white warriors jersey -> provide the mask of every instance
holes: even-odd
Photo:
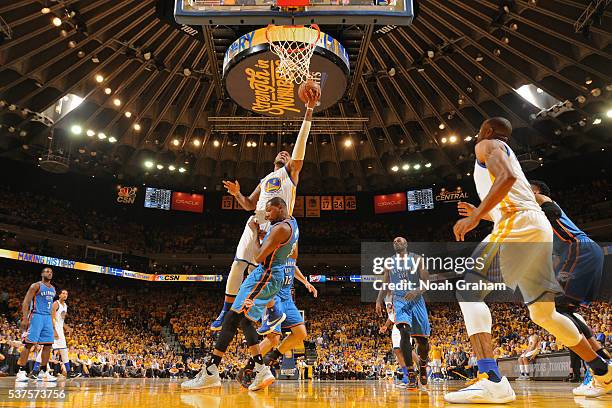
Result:
[[[62,303],[58,301],[57,300],[58,308],[55,315],[55,322],[56,330],[61,337],[63,333],[63,327],[65,318],[67,311],[67,305],[65,302],[62,306]]]
[[[284,165],[283,167],[270,173],[260,181],[260,195],[256,207],[256,216],[259,222],[264,222],[265,208],[266,204],[272,197],[279,197],[283,199],[287,206],[289,215],[292,215],[296,194],[296,186],[292,180],[286,167]]]
[[[540,206],[537,203],[528,181],[524,174],[520,164],[514,153],[505,142],[497,140],[503,145],[509,158],[510,164],[514,173],[518,177],[508,193],[501,202],[494,207],[489,213],[495,224],[499,224],[500,220],[509,214],[519,211],[529,210],[541,212]],[[490,173],[485,164],[476,160],[474,170],[474,178],[476,189],[481,200],[483,200],[489,192],[493,184],[495,177]]]
[[[385,304],[388,315],[388,320],[394,323],[395,323],[395,313],[393,303],[393,295],[387,295],[385,298]]]

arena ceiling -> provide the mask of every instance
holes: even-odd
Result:
[[[339,103],[318,115],[300,182],[301,191],[335,191],[382,190],[417,184],[455,181],[467,176],[473,166],[473,138],[484,117],[505,116],[513,122],[516,149],[529,168],[581,153],[597,151],[610,145],[611,54],[612,14],[599,10],[578,33],[574,26],[590,3],[606,5],[610,1],[546,0],[514,1],[474,0],[422,0],[415,23],[376,38],[368,26],[327,27],[349,51],[352,75],[347,93]],[[56,154],[66,157],[73,171],[94,175],[110,175],[122,179],[194,188],[220,188],[220,179],[238,179],[249,189],[270,170],[273,158],[280,149],[290,150],[299,123],[259,121],[258,116],[237,106],[224,94],[220,74],[224,52],[234,39],[251,28],[218,26],[190,35],[163,20],[155,9],[165,1],[137,0],[26,1],[1,1],[0,15],[4,21],[0,46],[0,151],[2,156],[36,163],[50,145]],[[80,105],[51,126],[41,114],[70,93],[85,99]],[[561,101],[561,105],[544,113],[514,91],[527,84],[545,99]],[[344,118],[364,118],[359,122],[343,122]],[[245,123],[257,126],[247,131]]]

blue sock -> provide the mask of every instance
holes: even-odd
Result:
[[[70,362],[65,362],[67,363],[64,363],[66,369],[66,373],[67,375],[70,374]]]
[[[477,360],[478,370],[481,373],[487,373],[490,381],[495,382],[501,382],[501,376],[495,359],[486,358],[484,359]]]
[[[408,379],[408,368],[406,367],[402,367],[403,379],[406,380]]]
[[[35,362],[33,366],[32,372],[37,373],[40,371],[40,367],[41,363],[37,362]]]
[[[234,302],[230,302],[224,301],[224,302],[222,310],[224,312],[228,312],[230,309],[233,303]]]

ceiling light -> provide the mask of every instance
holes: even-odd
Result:
[[[350,147],[352,144],[352,140],[348,138],[346,140],[345,138],[344,145],[346,147]]]
[[[62,20],[58,17],[54,17],[52,20],[53,25],[57,27],[61,26],[62,24]]]
[[[214,147],[218,147],[220,146],[220,142],[218,140],[214,140],[213,143]]]
[[[172,144],[175,146],[179,146],[180,142],[179,140],[175,138],[174,140],[173,138]]]
[[[134,130],[139,131],[141,130],[141,125],[137,123],[136,122],[133,126]]]
[[[192,143],[193,143],[194,146],[199,147],[201,143],[199,139],[194,139]]]
[[[251,142],[249,141],[247,141],[246,145],[247,147],[251,147]]]
[[[542,89],[538,87],[536,90],[537,93],[542,94],[543,92],[543,90]]]
[[[393,172],[397,172],[399,169],[400,168],[396,165],[391,168],[391,169]]]
[[[97,56],[94,55],[91,60],[92,62],[97,64],[98,62],[99,64],[100,60]]]
[[[169,165],[168,168],[170,171],[175,171],[175,169],[176,169],[174,165]]]
[[[449,142],[451,143],[455,143],[457,141],[457,137],[454,135],[453,135],[449,137]]]
[[[445,129],[445,125],[446,124],[442,123],[439,125],[439,129],[441,130]]]
[[[478,62],[482,62],[484,58],[483,59],[482,55],[479,54],[476,58],[477,63]]]
[[[183,70],[183,74],[187,77],[191,75],[191,70],[188,68],[184,68]]]
[[[44,7],[41,9],[41,13],[43,14],[47,14],[51,12],[50,8],[46,7]]]
[[[106,139],[107,136],[102,132],[99,132],[98,134],[98,138],[101,140]]]
[[[585,83],[587,84],[585,85],[589,85],[592,84],[593,80],[590,78],[586,78]]]
[[[179,170],[180,173],[182,173],[186,172],[186,169],[182,167],[180,167]]]
[[[93,137],[95,135],[95,131],[90,129],[88,130],[87,130],[86,134],[88,135],[86,136]]]
[[[606,112],[606,116],[609,118],[612,118],[612,109],[611,109]]]
[[[406,171],[409,170],[410,166],[409,164],[405,164],[402,166],[402,170]]]
[[[161,170],[165,167],[161,164],[157,164],[156,167],[158,170]]]
[[[116,106],[120,106],[121,104],[121,100],[117,98],[116,97],[113,101],[113,104]]]
[[[254,141],[252,142],[251,143],[251,147],[256,147],[257,145],[258,144]]]
[[[416,164],[412,167],[416,170],[419,170],[421,166],[420,164]]]
[[[107,87],[107,88],[104,89],[105,94],[110,95],[112,93],[112,89]]]
[[[124,114],[126,118],[130,118],[132,115],[133,114],[129,111],[126,111]]]
[[[442,139],[441,137],[441,141],[443,144],[447,143],[447,139],[448,138],[444,137]]]
[[[148,160],[144,162],[145,167],[150,168],[152,168],[154,164],[152,161]]]
[[[116,143],[117,141],[117,139],[113,136],[112,136],[107,140],[111,143]]]
[[[468,136],[466,137],[465,137],[464,141],[468,142],[472,140],[473,139],[472,136]]]
[[[143,56],[146,61],[150,60],[152,55],[151,52],[147,52],[143,54]]]
[[[72,133],[76,135],[77,135],[81,134],[82,130],[81,126],[77,125],[73,125],[71,128]]]
[[[429,162],[425,164],[426,169],[427,168],[429,168],[433,165]]]
[[[602,119],[600,118],[595,118],[593,122],[592,121],[593,125],[599,125],[602,121]]]
[[[76,41],[72,40],[68,42],[68,47],[71,48],[75,48],[77,44]]]
[[[96,82],[100,83],[104,81],[104,77],[102,75],[98,74],[95,77]]]

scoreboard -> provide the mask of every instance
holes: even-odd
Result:
[[[413,190],[407,191],[407,207],[408,211],[413,211],[433,209],[434,207],[433,193],[431,188],[427,188],[429,189]]]
[[[146,187],[144,206],[146,208],[150,208],[166,210],[170,210],[172,194],[171,190]]]

